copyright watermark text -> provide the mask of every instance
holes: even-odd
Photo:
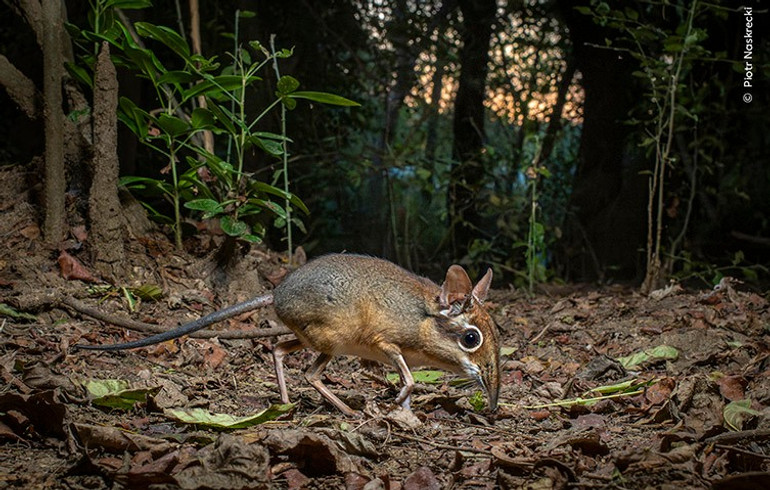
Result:
[[[744,54],[743,58],[744,64],[743,86],[745,90],[742,98],[745,103],[750,103],[753,99],[751,91],[753,87],[753,50],[754,46],[753,41],[753,33],[754,29],[753,18],[753,7],[743,7],[745,25],[744,40]]]

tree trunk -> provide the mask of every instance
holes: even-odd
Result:
[[[453,156],[456,162],[451,170],[448,199],[448,205],[454,257],[464,257],[473,239],[478,237],[477,230],[481,221],[476,197],[483,184],[484,171],[481,159],[484,142],[484,131],[487,65],[489,58],[489,47],[496,7],[495,0],[460,0],[459,5],[463,15],[462,37],[463,47],[460,55],[461,71],[455,103],[455,110],[453,126],[454,137]]]
[[[568,92],[576,71],[576,64],[573,57],[569,57],[563,74],[559,84],[556,101],[553,107],[540,151],[538,154],[538,160],[533,166],[537,166],[542,162],[546,161],[552,152],[555,142],[557,133],[562,125],[562,114]]]
[[[45,208],[44,237],[49,244],[55,246],[65,237],[65,193],[66,187],[64,157],[64,117],[62,111],[62,89],[63,59],[61,46],[62,38],[62,2],[58,0],[42,1],[43,36],[44,90],[45,162]]]
[[[103,42],[95,66],[93,112],[93,152],[92,181],[89,200],[89,214],[91,222],[89,237],[92,247],[94,266],[99,273],[113,282],[121,282],[125,280],[129,272],[125,262],[124,239],[125,224],[122,215],[118,192],[119,162],[117,152],[117,126],[118,86],[115,68],[110,58],[109,43]]]
[[[559,6],[568,27],[573,44],[576,67],[581,73],[584,92],[583,125],[576,172],[559,259],[568,278],[574,280],[602,280],[608,275],[618,278],[635,278],[640,274],[639,250],[644,248],[645,232],[646,179],[639,176],[640,164],[627,150],[630,127],[623,123],[640,94],[634,95],[635,79],[630,75],[636,64],[626,53],[595,47],[604,44],[605,37],[612,37],[613,33],[596,26],[591,17],[574,11],[574,2],[560,0]]]
[[[438,140],[438,125],[440,118],[440,100],[443,89],[443,77],[445,73],[445,66],[443,60],[437,60],[434,74],[432,78],[431,103],[430,109],[431,111],[427,125],[425,149],[425,157],[428,162],[432,162],[435,158],[436,151]]]

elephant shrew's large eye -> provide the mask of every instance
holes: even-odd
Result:
[[[479,348],[483,341],[483,335],[477,327],[473,326],[468,326],[460,335],[458,343],[463,350],[468,352],[472,352]]]

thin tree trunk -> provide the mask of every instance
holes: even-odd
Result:
[[[440,117],[439,106],[440,108],[440,100],[443,89],[443,78],[445,71],[444,63],[437,60],[434,74],[432,78],[431,103],[431,112],[426,133],[425,156],[430,163],[434,160],[435,156],[438,138],[438,124]]]
[[[455,103],[453,156],[456,162],[451,172],[448,199],[448,206],[453,238],[453,253],[457,258],[466,255],[472,240],[478,237],[481,219],[477,205],[476,197],[483,184],[484,173],[481,159],[484,142],[484,131],[487,65],[489,58],[489,48],[496,8],[496,2],[492,0],[475,1],[471,0],[461,0],[459,4],[463,15],[463,47],[460,55],[461,71]]]
[[[202,54],[202,50],[200,26],[200,13],[198,0],[189,0],[190,22],[190,35],[193,54]],[[210,153],[214,154],[214,140],[213,133],[207,130],[202,132],[203,142],[204,148]],[[202,95],[197,97],[198,106],[205,109],[207,106],[206,97]]]
[[[64,238],[65,228],[65,193],[66,187],[64,157],[64,119],[62,111],[62,88],[63,60],[61,47],[62,13],[62,2],[58,0],[42,1],[44,84],[43,90],[44,98],[45,157],[45,208],[44,233],[46,241],[51,245],[56,245]]]
[[[550,116],[548,124],[541,148],[535,166],[548,159],[553,149],[555,142],[557,133],[562,125],[562,114],[566,99],[567,94],[576,70],[576,64],[573,57],[569,57],[563,74],[558,86],[557,98]]]

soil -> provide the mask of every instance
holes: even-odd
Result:
[[[384,380],[382,373],[353,359],[338,359],[326,370],[325,383],[363,416],[350,419],[327,404],[302,376],[315,354],[305,351],[286,357],[289,394],[295,405],[271,420],[243,428],[217,428],[201,423],[181,423],[172,410],[201,408],[215,413],[247,418],[279,403],[270,352],[278,338],[224,339],[182,339],[134,351],[101,353],[72,350],[76,343],[113,343],[144,335],[91,319],[60,302],[70,296],[109,314],[170,327],[269,290],[291,267],[282,256],[256,247],[227,274],[215,267],[208,258],[175,251],[162,234],[149,234],[124,244],[132,266],[130,287],[157,283],[163,294],[158,300],[143,300],[129,308],[128,293],[118,288],[102,288],[89,261],[87,234],[73,229],[63,252],[43,247],[35,208],[17,193],[25,187],[23,174],[6,171],[0,191],[0,302],[10,307],[0,314],[0,372],[4,384],[0,399],[0,488],[343,488],[358,489],[495,488],[770,488],[770,309],[766,295],[726,279],[715,290],[686,290],[674,285],[647,298],[628,287],[561,286],[544,289],[532,297],[511,289],[494,289],[488,305],[500,326],[503,345],[501,405],[495,414],[477,405],[477,389],[448,375],[418,384],[412,400],[415,418],[393,409],[398,386]],[[269,307],[219,324],[222,331],[279,326],[273,311]],[[122,380],[128,384],[112,396],[100,397],[88,390],[90,380]]]

